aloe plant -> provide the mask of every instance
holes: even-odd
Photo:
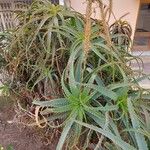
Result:
[[[66,65],[69,57],[69,53],[68,46],[73,38],[71,34],[61,31],[61,25],[65,30],[65,26],[69,25],[78,15],[75,15],[75,13],[70,11],[69,9],[59,5],[53,5],[50,1],[46,0],[40,1],[42,0],[37,0],[31,5],[27,11],[21,14],[18,14],[18,18],[20,23],[16,29],[11,33],[12,38],[3,50],[4,55],[3,56],[7,63],[6,68],[11,76],[13,85],[15,81],[20,82],[20,85],[16,84],[15,91],[20,92],[20,88],[29,90],[34,91],[35,87],[40,87],[39,90],[43,96],[49,96],[47,91],[49,90],[51,95],[53,94],[54,96],[58,94],[56,91],[57,90],[55,82],[59,82],[63,71],[63,69]],[[50,83],[52,88],[46,89],[46,86]],[[41,91],[41,85],[44,85],[44,91]]]
[[[86,17],[63,6],[59,6],[52,5],[48,0],[36,0],[31,6],[28,11],[19,15],[20,25],[16,28],[12,34],[14,38],[6,47],[2,48],[5,55],[3,55],[7,63],[5,67],[11,79],[7,80],[9,89],[22,96],[22,91],[29,91],[33,94],[30,99],[36,108],[35,115],[36,125],[44,128],[46,124],[51,128],[61,128],[62,132],[56,149],[60,150],[64,148],[71,149],[77,148],[85,150],[93,143],[95,149],[107,149],[111,150],[132,149],[149,150],[149,105],[148,101],[150,97],[148,91],[139,86],[138,81],[146,77],[135,78],[134,72],[128,64],[133,60],[139,61],[140,60],[128,52],[130,47],[131,41],[130,37],[131,29],[129,23],[119,20],[109,28],[106,18],[111,12],[112,1],[110,0],[110,5],[105,8],[101,0],[94,1],[99,5],[102,21],[92,19],[91,16],[93,0],[89,0],[87,6]],[[91,142],[93,138],[96,142]]]
[[[81,53],[78,59],[81,59],[77,65],[75,62],[75,60],[78,51],[74,51],[70,57],[69,62],[69,68],[64,71],[61,82],[64,94],[64,98],[55,99],[50,101],[34,101],[33,103],[42,107],[48,107],[39,113],[43,115],[51,113],[55,114],[48,118],[51,120],[51,117],[56,119],[57,121],[61,115],[64,116],[64,122],[61,124],[65,126],[61,136],[58,144],[57,149],[61,149],[65,141],[65,139],[68,133],[66,132],[73,132],[73,144],[76,144],[76,142],[83,131],[82,130],[82,126],[75,124],[74,121],[76,119],[83,122],[84,121],[93,120],[93,124],[98,123],[98,122],[94,120],[99,120],[99,126],[103,128],[105,124],[105,112],[117,110],[117,106],[113,105],[108,105],[104,106],[100,104],[97,100],[100,96],[104,95],[111,99],[116,99],[117,95],[112,91],[108,89],[104,86],[103,87],[102,82],[100,79],[96,74],[92,74],[90,78],[84,83],[84,75],[80,72],[74,73],[75,67],[76,66],[78,70],[82,70],[82,65],[84,58]],[[86,68],[87,72],[92,71],[90,68]],[[92,84],[96,79],[97,85]],[[75,81],[78,77],[80,80],[80,82]],[[67,80],[69,84],[65,83],[66,79]],[[76,64],[75,66],[74,63]],[[58,114],[58,119],[57,117]]]

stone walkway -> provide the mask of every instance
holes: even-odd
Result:
[[[144,51],[144,53],[136,52],[132,54],[138,56],[140,55],[141,60],[142,59],[144,67],[143,65],[143,73],[149,75],[150,73],[150,51],[145,53]],[[144,80],[140,82],[140,84],[143,88],[150,89],[150,80],[148,79],[144,79]],[[138,69],[138,65],[135,63],[132,64],[133,68],[134,69]]]
[[[145,74],[150,74],[150,56],[147,60],[147,58],[144,59],[143,57],[144,66],[143,70]],[[145,88],[148,89],[150,89],[150,80],[148,79],[143,80],[140,84]]]

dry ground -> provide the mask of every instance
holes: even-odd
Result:
[[[46,145],[46,139],[43,137],[42,137],[40,133],[36,130],[32,128],[26,127],[21,125],[13,124],[8,123],[8,121],[12,120],[15,114],[13,104],[13,102],[8,99],[0,97],[0,145],[2,145],[5,149],[10,145],[12,146],[14,150],[55,150],[55,148],[56,142],[52,144]]]

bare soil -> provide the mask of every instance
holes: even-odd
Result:
[[[20,125],[13,123],[12,124],[8,123],[11,119],[12,121],[15,114],[13,103],[12,101],[7,100],[0,97],[0,146],[1,144],[4,148],[5,150],[10,144],[13,148],[13,150],[55,150],[56,148],[57,140],[54,139],[54,142],[47,144],[48,143],[46,138],[43,136],[41,136],[41,132],[40,131],[38,132],[39,129],[36,129],[32,127],[28,127],[26,126]]]

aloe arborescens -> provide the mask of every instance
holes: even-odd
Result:
[[[52,128],[58,128],[62,127],[62,132],[56,149],[60,150],[64,147],[72,149],[76,148],[83,149],[87,149],[94,138],[93,144],[95,149],[108,149],[113,150],[128,149],[133,150],[137,149],[144,150],[148,150],[149,134],[148,119],[149,106],[148,102],[149,98],[149,90],[146,91],[139,86],[138,81],[133,75],[133,70],[126,64],[136,58],[131,55],[127,51],[130,45],[130,39],[129,34],[117,32],[117,22],[110,28],[107,23],[106,16],[110,16],[112,9],[112,0],[109,7],[104,7],[102,0],[87,0],[87,6],[86,17],[65,7],[52,5],[48,0],[36,0],[31,6],[28,11],[20,16],[20,25],[13,34],[15,38],[9,46],[3,48],[7,62],[6,69],[13,78],[10,88],[21,95],[21,88],[34,93],[39,93],[38,97],[33,96],[33,103],[36,108],[35,119],[38,126],[42,127],[43,123]],[[91,18],[93,1],[99,5],[100,15],[102,20],[95,20]],[[130,32],[130,25],[125,27]],[[13,86],[19,81],[20,85]],[[60,123],[55,125],[56,121]]]

